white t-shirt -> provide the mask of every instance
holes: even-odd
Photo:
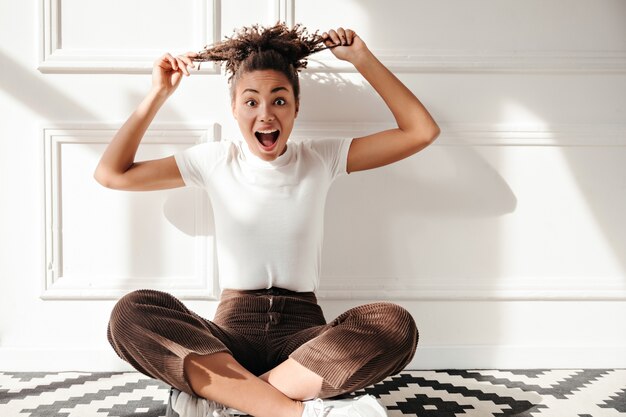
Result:
[[[221,288],[246,290],[279,287],[295,291],[315,291],[319,285],[323,232],[324,209],[328,190],[336,178],[347,173],[347,156],[352,138],[340,139],[306,140],[299,142],[289,141],[285,153],[272,161],[265,161],[252,154],[245,141],[221,141],[196,145],[174,155],[185,185],[204,188],[210,197],[214,212],[218,266]]]

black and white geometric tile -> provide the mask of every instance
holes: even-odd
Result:
[[[390,417],[414,416],[433,417],[479,416],[484,417],[508,416],[531,417],[626,417],[626,370],[474,370],[405,371],[356,393],[374,395],[386,406]],[[0,417],[159,417],[164,416],[169,386],[136,372],[96,373],[80,372],[38,373],[0,372]]]
[[[409,414],[427,417],[480,416],[573,417],[626,416],[626,370],[485,370],[477,371],[448,370],[444,371],[417,371],[405,372],[359,392],[375,395],[386,405],[390,416],[398,417]]]

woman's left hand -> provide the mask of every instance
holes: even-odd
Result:
[[[336,30],[332,29],[328,32],[324,32],[322,36],[325,40],[325,45],[331,48],[331,52],[339,59],[353,63],[360,55],[367,51],[367,46],[355,32],[350,29],[344,29],[340,27]]]

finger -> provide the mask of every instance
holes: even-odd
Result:
[[[191,68],[195,68],[195,66],[191,58],[197,55],[195,52],[187,52],[186,54],[182,55],[179,56],[179,58],[187,64],[187,65],[193,67]]]
[[[336,32],[338,32],[337,33],[342,45],[345,45],[347,40],[346,37],[346,33],[344,29],[345,28],[339,27]]]
[[[164,59],[167,60],[170,64],[171,69],[176,70],[177,70],[177,65],[176,61],[171,54],[167,53],[164,55]]]
[[[161,56],[156,60],[155,61],[154,65],[160,67],[164,69],[170,69],[171,65],[171,63],[167,57],[167,54],[165,54]]]
[[[193,66],[193,65],[188,57],[182,55],[177,57],[177,59],[179,62],[179,68],[181,68],[186,75],[189,75],[189,71],[188,66]]]
[[[349,29],[347,29],[346,32],[347,44],[350,45],[351,45],[354,40],[355,36],[355,32],[353,30]]]
[[[176,57],[179,69],[184,75],[189,76],[189,72],[187,68],[187,64],[181,59],[182,58]]]
[[[326,32],[325,31],[322,35],[322,39],[323,39],[325,45],[329,47],[334,45],[332,44],[334,44],[330,37],[330,35]]]
[[[191,52],[187,52],[187,54],[185,54],[189,59],[189,61],[191,64],[194,69],[195,67],[195,65],[193,59],[197,57],[198,57],[199,54],[197,52],[189,51]]]
[[[336,31],[332,29],[329,32],[329,36],[332,41],[334,45],[340,45],[341,43],[341,41]]]

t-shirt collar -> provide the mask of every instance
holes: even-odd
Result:
[[[253,166],[270,168],[283,166],[290,162],[293,152],[293,145],[287,144],[286,151],[275,159],[271,161],[266,161],[260,158],[251,151],[246,141],[245,140],[240,142],[240,147],[241,147],[245,162]]]

